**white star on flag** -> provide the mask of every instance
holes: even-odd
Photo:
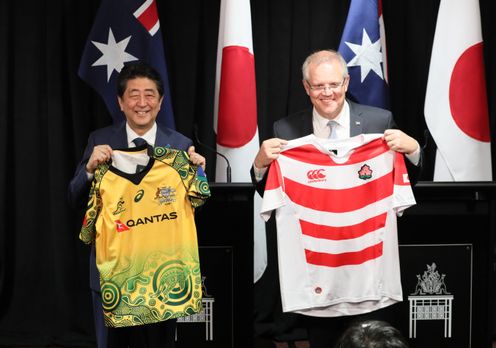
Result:
[[[91,41],[102,53],[102,56],[96,61],[91,66],[98,66],[107,65],[107,81],[109,81],[112,73],[115,69],[119,73],[124,66],[124,63],[137,60],[139,59],[124,51],[126,48],[130,40],[131,36],[128,37],[117,43],[110,27],[109,29],[108,41],[107,44]]]
[[[371,70],[375,72],[381,79],[384,79],[381,66],[382,60],[381,46],[380,39],[373,43],[371,41],[364,27],[363,31],[362,44],[360,45],[349,42],[345,42],[348,47],[355,53],[355,57],[347,63],[348,66],[361,66],[361,82],[363,82]]]

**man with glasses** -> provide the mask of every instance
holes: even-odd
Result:
[[[374,133],[384,133],[384,138],[391,150],[403,153],[415,167],[419,168],[421,164],[421,150],[417,141],[400,130],[396,126],[390,111],[369,106],[361,105],[346,99],[346,92],[348,88],[349,77],[345,60],[337,51],[325,50],[316,52],[307,57],[302,67],[303,79],[303,86],[314,108],[298,112],[275,122],[273,127],[275,137],[264,141],[255,159],[252,174],[256,179],[258,190],[263,192],[264,185],[262,180],[267,169],[273,160],[277,158],[282,146],[289,140],[312,134],[320,138],[330,138],[342,139],[361,134]],[[331,128],[328,121],[334,121]],[[415,174],[409,171],[410,175]]]
[[[264,141],[261,146],[254,161],[251,173],[258,192],[263,195],[269,166],[276,159],[287,141],[313,134],[318,138],[342,140],[361,134],[381,133],[390,150],[405,154],[407,165],[413,183],[422,163],[422,151],[417,141],[397,128],[390,111],[356,103],[345,98],[349,80],[346,62],[338,52],[330,50],[322,50],[314,53],[307,57],[302,67],[304,88],[314,108],[293,114],[275,122],[273,128],[275,137]],[[256,308],[256,333],[258,324],[265,329],[257,332],[262,335],[273,335],[275,340],[287,340],[282,337],[293,337],[289,340],[298,340],[303,337],[295,328],[306,327],[311,347],[332,347],[339,336],[354,316],[326,317],[300,316],[294,313],[281,313],[280,297],[270,302],[267,292],[277,293],[274,287],[279,287],[278,279],[277,254],[274,219],[270,219],[267,226],[268,262],[267,272],[255,286]],[[382,316],[383,309],[372,313],[379,319],[389,319]],[[268,330],[270,319],[276,322],[272,327],[272,331]]]

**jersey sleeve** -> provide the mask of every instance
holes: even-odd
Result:
[[[404,155],[396,152],[394,160],[394,185],[393,204],[393,208],[398,217],[403,214],[404,210],[416,204],[413,192],[409,179],[407,169],[405,164]]]
[[[101,211],[102,206],[102,202],[101,197],[99,191],[99,186],[103,177],[105,173],[108,169],[108,164],[104,164],[99,166],[95,172],[91,187],[89,194],[88,202],[87,206],[79,236],[80,240],[86,244],[90,244],[94,242],[96,237],[96,221]]]
[[[264,193],[262,203],[260,214],[265,221],[269,220],[273,210],[275,210],[285,205],[284,196],[285,198],[284,185],[283,178],[280,166],[277,160],[273,161],[269,169]]]
[[[185,151],[163,147],[154,147],[154,158],[163,162],[169,165],[177,171],[181,178],[187,190],[189,199],[193,207],[196,208],[204,204],[206,200],[211,195],[206,175],[200,166],[193,165],[189,160],[189,156]]]
[[[203,170],[200,166],[191,165],[195,173],[192,179],[190,184],[188,193],[193,207],[195,208],[200,206],[204,204],[207,198],[211,195],[207,179],[205,174]]]

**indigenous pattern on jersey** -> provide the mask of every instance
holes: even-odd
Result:
[[[278,158],[270,167],[264,194],[261,214],[265,221],[269,219],[272,211],[276,210],[277,235],[281,294],[283,311],[326,317],[361,314],[387,306],[402,300],[397,236],[396,215],[401,215],[403,210],[415,203],[404,161],[403,155],[390,150],[380,134],[366,134],[343,140],[326,140],[317,138],[313,135],[289,141]]]
[[[113,162],[101,165],[96,170],[90,193],[89,201],[79,239],[86,243],[96,242],[96,262],[100,273],[101,293],[106,325],[112,327],[123,327],[153,323],[197,313],[202,309],[201,279],[194,212],[194,208],[202,205],[210,193],[207,180],[200,167],[192,166],[185,152],[163,147],[155,147],[153,157],[149,156],[145,147],[113,151]]]

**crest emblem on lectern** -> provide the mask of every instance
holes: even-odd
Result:
[[[408,297],[409,301],[409,338],[416,338],[416,327],[417,321],[423,321],[444,320],[444,337],[451,337],[452,315],[453,311],[452,304],[454,296],[448,292],[445,281],[446,275],[441,273],[437,270],[437,266],[434,262],[430,265],[427,265],[427,268],[422,275],[417,274],[417,283],[414,292]]]
[[[447,292],[446,285],[444,281],[446,276],[445,274],[439,274],[436,264],[432,262],[432,265],[427,265],[427,269],[421,277],[418,273],[417,276],[418,281],[415,290],[416,291],[410,295],[448,295],[451,293]]]

